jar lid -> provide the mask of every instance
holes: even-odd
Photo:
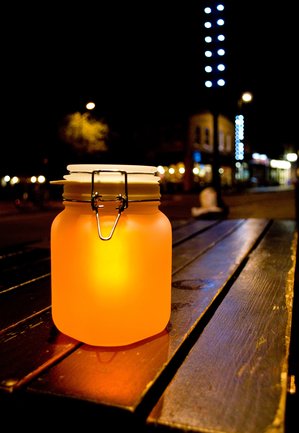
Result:
[[[91,201],[93,195],[101,196],[105,200],[113,200],[120,195],[127,195],[127,202],[134,201],[155,200],[160,199],[160,177],[156,166],[135,165],[96,164],[72,164],[67,166],[69,173],[63,176],[63,180],[52,181],[51,184],[59,184],[64,186],[63,197],[66,200],[81,201]]]
[[[70,174],[64,176],[64,179],[81,182],[90,182],[92,172],[99,172],[99,175],[94,177],[95,182],[113,182],[111,183],[123,182],[123,172],[127,173],[129,183],[145,183],[149,182],[152,183],[159,182],[159,177],[156,177],[157,172],[157,168],[153,166],[135,165],[125,165],[103,164],[74,164],[66,166]]]

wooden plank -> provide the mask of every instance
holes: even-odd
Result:
[[[27,251],[30,246],[32,242],[26,242],[24,243],[15,243],[12,245],[1,246],[0,251],[0,267],[2,262],[23,254]],[[7,228],[3,227],[2,230],[6,232],[7,232]]]
[[[0,269],[2,273],[6,269],[19,267],[32,262],[32,261],[51,256],[49,248],[44,247],[36,246],[36,244],[27,244],[22,247],[18,246],[2,249],[0,252]]]
[[[50,273],[32,279],[23,283],[0,292],[0,331],[2,331],[17,323],[26,319],[26,318],[38,313],[51,305]]]
[[[223,238],[227,236],[239,226],[245,222],[245,220],[225,220],[220,223],[211,225],[208,231],[203,230],[197,233],[196,237],[189,236],[188,240],[188,242],[184,242],[183,244],[175,245],[175,250],[173,254],[172,265],[172,269],[173,275],[192,261],[193,261],[207,250],[212,247]],[[261,227],[265,227],[265,220],[260,220],[259,223]]]
[[[220,222],[218,221],[212,221],[196,220],[192,220],[187,224],[185,224],[175,229],[173,228],[173,224],[172,222],[173,236],[173,245],[176,245],[205,230],[210,227]]]
[[[187,225],[194,220],[192,219],[194,218],[188,218],[186,219],[170,220],[172,226],[172,230],[174,231],[180,227]]]
[[[50,308],[42,314],[36,315],[32,320],[21,323],[8,331],[0,333],[0,391],[10,392],[22,386],[54,362],[78,346],[78,342],[58,332],[53,325]]]
[[[269,232],[261,243],[251,255],[248,262],[239,277],[233,285],[180,368],[149,417],[148,424],[168,428],[180,426],[181,429],[196,431],[248,433],[259,432],[284,432],[284,424],[289,348],[297,241],[297,235],[294,221],[275,221]]]
[[[117,407],[130,411],[141,411],[145,400],[159,382],[159,378],[163,373],[168,371],[173,360],[183,348],[185,343],[189,344],[189,338],[204,315],[243,261],[265,228],[267,222],[256,220],[248,220],[215,244],[213,249],[209,250],[176,275],[173,288],[172,315],[167,331],[150,339],[130,346],[110,349],[93,347],[84,345],[29,384],[28,391],[39,398],[43,395],[53,395],[78,399],[99,404],[108,407]]]
[[[0,293],[5,291],[11,288],[19,285],[26,281],[39,277],[50,272],[50,259],[49,254],[45,256],[28,257],[27,254],[22,263],[15,263],[7,268],[1,270],[0,287]]]

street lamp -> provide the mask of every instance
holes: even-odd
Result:
[[[89,117],[89,113],[84,112],[86,113],[81,114],[81,141],[84,142],[85,138],[85,130],[84,132],[85,126],[85,122],[88,122]],[[90,101],[86,103],[85,107],[89,112],[95,109],[95,103],[91,101]]]
[[[247,91],[241,95],[241,97],[238,102],[238,108],[241,109],[244,103],[248,103],[252,101],[253,97],[252,93]]]
[[[94,109],[95,107],[95,103],[91,101],[86,104],[86,109],[90,111]]]

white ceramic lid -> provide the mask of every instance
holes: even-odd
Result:
[[[67,166],[68,174],[63,177],[68,181],[81,182],[91,182],[91,175],[94,171],[94,182],[107,182],[116,183],[125,181],[123,172],[127,172],[127,179],[128,183],[157,183],[161,179],[156,175],[158,172],[156,166],[134,165],[101,164],[72,164]]]
[[[72,164],[67,166],[69,173],[63,176],[63,180],[53,181],[50,183],[64,185],[63,197],[65,200],[82,201],[90,201],[93,193],[99,194],[105,199],[114,199],[120,194],[122,195],[126,193],[126,185],[127,189],[128,201],[134,201],[155,200],[160,199],[160,177],[156,166],[131,165],[99,164]],[[93,172],[93,191],[91,191],[92,177]]]

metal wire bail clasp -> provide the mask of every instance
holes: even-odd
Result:
[[[91,204],[92,210],[94,210],[96,215],[98,234],[101,240],[110,240],[112,237],[122,212],[128,207],[128,191],[127,172],[120,170],[111,170],[105,169],[107,170],[100,170],[92,171],[91,188]],[[103,172],[114,172],[121,173],[124,177],[124,194],[120,194],[114,199],[120,203],[116,208],[118,212],[110,233],[107,237],[103,236],[101,232],[100,221],[98,209],[104,207],[103,201],[111,201],[109,200],[103,200],[102,195],[95,191],[94,184],[94,180],[95,174],[99,174]]]

